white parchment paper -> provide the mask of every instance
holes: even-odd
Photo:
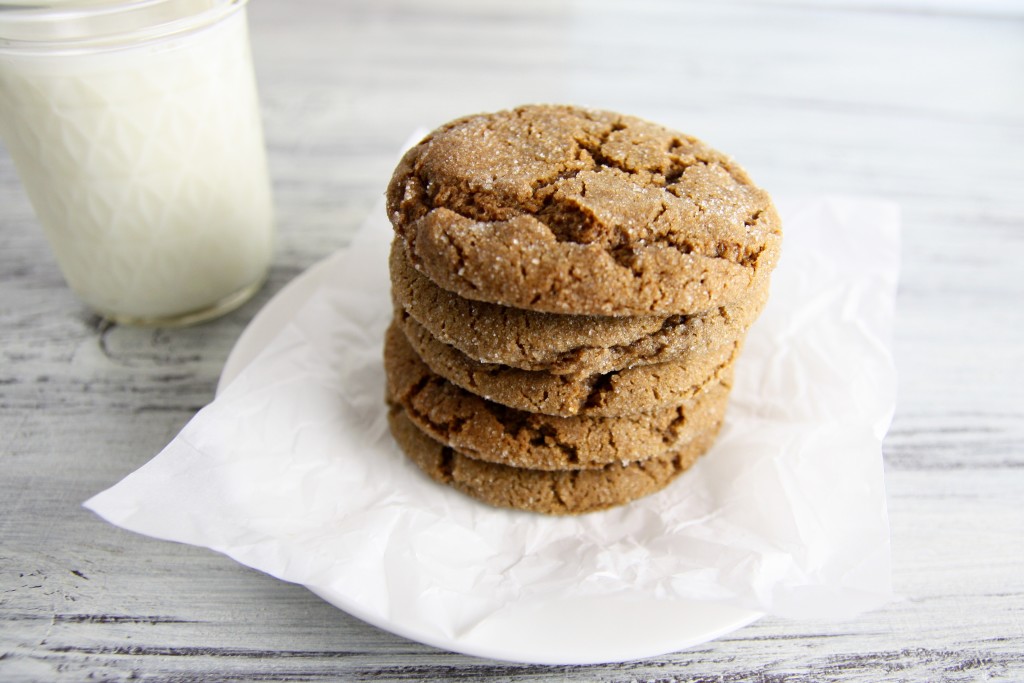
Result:
[[[669,489],[619,509],[572,518],[556,518],[490,508],[429,480],[403,458],[386,429],[381,341],[391,313],[386,250],[392,233],[381,210],[371,216],[350,247],[332,256],[321,284],[252,363],[151,462],[85,504],[113,524],[150,536],[208,547],[274,576],[344,598],[354,611],[378,624],[413,624],[451,639],[474,628],[510,604],[625,594],[661,599],[712,600],[787,617],[850,617],[890,600],[889,540],[880,445],[894,410],[895,380],[889,341],[898,268],[899,215],[894,204],[857,198],[818,197],[778,201],[785,229],[784,254],[773,278],[770,303],[752,330],[740,362],[726,425],[713,450]]]

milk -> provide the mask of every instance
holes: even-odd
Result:
[[[272,204],[244,11],[243,7],[200,29],[110,49],[0,50],[0,130],[66,281],[82,300],[106,317],[132,322],[164,322],[200,316],[239,304],[260,285],[270,261],[273,230]]]

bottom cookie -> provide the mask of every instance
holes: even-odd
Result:
[[[411,422],[400,406],[392,406],[389,416],[391,430],[399,446],[413,462],[431,478],[490,505],[555,515],[575,515],[611,508],[654,493],[662,489],[689,467],[713,444],[720,426],[716,425],[678,449],[657,457],[624,465],[617,463],[598,469],[555,471],[533,470],[480,461],[467,457],[429,437]]]

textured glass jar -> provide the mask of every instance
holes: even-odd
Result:
[[[148,0],[135,2],[0,11],[0,132],[70,289],[98,313],[119,323],[163,325],[186,324],[208,319],[239,306],[260,287],[270,262],[273,237],[273,210],[243,0]]]

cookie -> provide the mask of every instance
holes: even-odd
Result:
[[[475,459],[531,469],[552,470],[599,468],[610,463],[643,460],[679,447],[722,421],[731,387],[731,375],[716,384],[706,386],[702,392],[686,403],[628,416],[591,416],[557,417],[508,408],[460,388],[437,375],[415,354],[401,331],[393,325],[386,334],[384,362],[387,379],[387,398],[390,403],[401,405],[409,419],[431,437]]]
[[[598,315],[649,315],[694,314],[752,296],[766,281],[777,260],[781,242],[780,220],[770,199],[734,161],[696,139],[633,117],[566,106],[537,105],[459,119],[430,134],[402,158],[387,188],[387,212],[396,232],[405,241],[412,263],[439,286],[467,298],[538,311]]]
[[[664,488],[692,465],[713,444],[718,427],[702,433],[676,450],[648,460],[626,464],[614,463],[598,469],[566,471],[543,471],[512,467],[473,459],[431,438],[417,428],[400,407],[395,407],[389,414],[389,424],[396,441],[412,462],[433,479],[490,505],[554,515],[573,515],[608,509],[654,493]]]
[[[640,366],[604,374],[584,376],[554,374],[542,371],[528,371],[497,364],[479,363],[456,349],[437,340],[411,317],[397,311],[395,319],[413,350],[433,372],[459,387],[502,405],[521,410],[559,416],[589,415],[596,416],[628,415],[682,403],[701,393],[706,385],[716,384],[732,372],[732,366],[742,347],[741,342],[733,342],[711,352],[690,358],[686,361]]]
[[[439,340],[480,362],[501,364],[526,370],[537,370],[560,374],[595,375],[636,366],[674,361],[684,362],[742,338],[764,307],[768,294],[767,286],[754,291],[750,298],[722,306],[705,313],[689,316],[657,316],[621,317],[556,314],[530,311],[466,299],[439,287],[413,267],[407,258],[403,242],[397,238],[392,245],[390,264],[393,301]]]

